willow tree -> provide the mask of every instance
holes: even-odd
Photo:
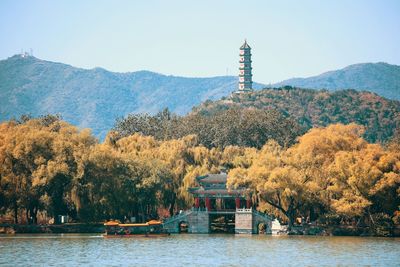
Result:
[[[367,142],[362,138],[363,128],[354,124],[348,125],[338,124],[319,129],[313,129],[298,139],[298,143],[288,149],[282,149],[277,143],[269,142],[263,147],[253,161],[250,167],[233,169],[230,174],[232,185],[243,185],[252,187],[263,200],[283,213],[289,221],[289,226],[293,224],[295,217],[299,215],[304,216],[313,214],[315,208],[319,209],[319,214],[327,212],[332,208],[332,201],[334,201],[334,192],[330,189],[334,183],[335,177],[331,175],[330,169],[338,154],[353,151],[361,151],[367,147]],[[312,209],[308,213],[306,207]],[[339,190],[345,190],[341,186]]]
[[[78,180],[79,184],[76,189],[75,205],[77,206],[78,215],[81,220],[90,221],[114,219],[125,220],[125,217],[136,217],[141,220],[145,220],[152,216],[155,212],[157,207],[162,203],[162,196],[163,192],[162,187],[164,182],[168,182],[168,171],[163,167],[162,163],[135,157],[130,157],[126,154],[122,153],[106,143],[96,145],[90,152],[85,165],[85,169],[82,177]]]
[[[17,161],[13,155],[13,149],[16,144],[15,137],[15,132],[18,124],[14,121],[10,122],[5,122],[0,124],[0,183],[2,194],[3,199],[2,204],[2,210],[6,211],[10,209],[13,211],[14,221],[16,223],[18,223],[18,213],[21,203],[21,197],[23,190],[23,179],[26,175],[22,175],[17,172],[20,168],[17,167]]]
[[[69,213],[71,200],[70,184],[74,177],[79,176],[82,170],[82,159],[88,147],[95,143],[95,140],[87,130],[80,131],[75,127],[68,124],[53,116],[45,116],[37,119],[30,119],[20,123],[12,121],[2,125],[2,142],[0,150],[0,160],[3,167],[0,172],[2,178],[1,183],[7,194],[14,212],[15,221],[18,222],[17,211],[21,208],[26,211],[27,221],[37,222],[37,214],[40,209],[47,209],[53,215]]]
[[[172,175],[172,181],[167,186],[169,192],[171,192],[169,202],[169,210],[171,216],[177,206],[183,207],[183,208],[187,206],[187,188],[184,187],[184,179],[188,172],[196,163],[191,148],[194,148],[198,143],[196,136],[191,135],[180,139],[162,142],[156,152],[155,156],[159,159],[163,161],[170,170]]]
[[[261,149],[249,168],[235,168],[229,174],[229,185],[234,187],[243,186],[250,188],[257,194],[260,199],[276,209],[284,215],[287,219],[290,227],[293,225],[298,209],[304,205],[308,198],[310,192],[309,181],[300,171],[286,163],[287,159],[285,154],[285,150],[275,142],[270,141]]]
[[[352,151],[344,151],[337,154],[335,160],[330,168],[332,185],[328,189],[332,194],[332,200],[331,204],[336,213],[351,218],[360,218],[367,217],[372,224],[375,224],[373,215],[379,213],[383,213],[393,217],[400,204],[400,155],[383,149],[381,145],[377,144],[368,144],[364,149]]]
[[[191,135],[178,139],[159,141],[152,137],[143,136],[135,133],[134,135],[122,138],[115,143],[114,148],[130,158],[148,162],[158,162],[153,166],[153,170],[157,166],[163,169],[165,174],[162,179],[163,187],[163,199],[165,207],[168,209],[171,216],[178,207],[185,208],[189,206],[191,202],[188,196],[187,188],[194,185],[194,177],[211,172],[216,172],[219,166],[220,152],[216,149],[209,149],[198,144],[197,136]]]
[[[298,143],[287,150],[287,164],[293,167],[301,173],[312,189],[308,197],[308,202],[304,209],[305,216],[309,216],[311,220],[315,220],[322,215],[331,212],[331,205],[332,193],[327,189],[332,183],[329,173],[330,166],[335,159],[337,153],[345,151],[350,151],[359,150],[365,147],[368,143],[361,137],[364,132],[364,127],[354,124],[345,125],[341,124],[335,124],[324,128],[316,128],[312,129],[298,139]]]
[[[148,136],[143,136],[139,134],[133,134],[133,135],[122,138],[116,142],[113,148],[121,153],[124,157],[148,164],[149,172],[158,173],[161,180],[160,181],[162,188],[158,193],[154,192],[148,192],[148,195],[143,197],[143,201],[158,198],[160,206],[170,206],[172,196],[177,192],[175,186],[176,182],[175,175],[167,162],[159,156],[159,150],[162,143],[161,141],[157,141],[154,137]]]
[[[43,207],[40,198],[45,193],[45,187],[37,183],[35,177],[37,173],[53,156],[51,149],[54,138],[54,134],[47,129],[47,127],[42,125],[39,120],[29,120],[21,124],[13,122],[6,123],[7,127],[2,127],[3,133],[3,142],[1,150],[1,166],[2,186],[8,196],[14,215],[15,222],[18,223],[18,213],[19,209],[25,209],[26,220],[36,222],[36,216],[38,211]]]

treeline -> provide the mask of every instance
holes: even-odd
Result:
[[[103,143],[99,143],[87,129],[80,131],[75,127],[63,121],[59,117],[51,115],[35,119],[25,117],[18,121],[4,122],[0,124],[0,213],[13,215],[16,224],[22,220],[36,224],[39,213],[44,213],[48,216],[67,215],[77,221],[97,221],[135,217],[142,221],[156,217],[170,215],[179,208],[189,207],[192,201],[187,192],[187,188],[194,185],[195,177],[210,172],[217,172],[231,154],[218,149],[208,149],[199,144],[196,136],[191,135],[178,139],[159,141],[152,137],[138,134],[116,139],[117,133],[110,132]],[[237,148],[238,154],[243,152]]]
[[[300,127],[298,123],[292,119],[284,116],[280,112],[273,110],[265,110],[246,108],[231,108],[213,113],[212,116],[205,114],[195,113],[184,116],[178,116],[165,109],[155,115],[143,114],[131,114],[124,118],[118,118],[113,130],[119,133],[116,138],[125,137],[137,133],[147,136],[152,136],[159,140],[165,140],[178,139],[188,135],[196,135],[200,144],[208,148],[224,148],[228,146],[237,146],[261,148],[267,140],[273,139],[282,146],[287,147],[295,143],[297,137],[304,133],[304,129]]]
[[[45,213],[49,216],[67,214],[76,221],[99,221],[135,217],[143,221],[151,218],[167,216],[193,205],[193,200],[187,192],[188,188],[195,185],[195,177],[211,172],[216,173],[223,167],[229,170],[228,182],[231,187],[242,186],[249,188],[253,201],[260,210],[265,210],[292,225],[296,216],[323,223],[356,223],[377,227],[383,223],[390,226],[400,223],[400,147],[399,136],[386,146],[369,143],[362,138],[363,127],[352,124],[346,126],[339,124],[311,130],[299,138],[298,142],[287,148],[270,139],[260,149],[242,146],[204,147],[196,135],[189,135],[178,139],[158,140],[154,137],[135,134],[123,137],[118,132],[110,132],[103,143],[99,143],[88,130],[80,130],[54,116],[47,116],[39,118],[0,123],[0,214],[12,214],[16,223],[23,219],[36,224],[38,213]]]
[[[291,227],[296,217],[303,217],[310,221],[331,224],[350,223],[360,226],[370,226],[378,234],[388,234],[393,225],[400,223],[400,144],[398,135],[386,148],[379,144],[370,144],[361,137],[364,131],[363,127],[353,124],[347,125],[337,124],[322,128],[314,128],[300,138],[298,143],[288,149],[284,149],[275,142],[271,140],[255,153],[244,154],[246,166],[237,166],[229,172],[229,182],[232,187],[243,186],[253,189],[255,200],[259,203],[260,207],[277,216],[286,218]]]

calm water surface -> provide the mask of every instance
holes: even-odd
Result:
[[[79,266],[83,265],[92,266],[104,265],[109,266],[250,266],[400,266],[400,238],[339,237],[287,236],[210,235],[173,235],[169,237],[149,238],[103,238],[99,235],[81,235],[75,234],[53,235],[41,235],[32,235],[0,236],[0,265],[9,266],[49,266],[60,265]]]

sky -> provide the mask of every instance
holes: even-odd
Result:
[[[193,77],[207,77],[238,74],[239,48],[246,38],[252,48],[254,81],[268,84],[294,77],[307,77],[358,63],[373,62],[383,62],[400,65],[400,0],[341,0],[267,1],[205,0],[159,1],[155,0],[139,1],[101,0],[91,1],[67,0],[63,1],[43,0],[0,0],[0,60],[21,52],[33,50],[33,55],[41,59],[65,63],[76,67],[87,68],[101,67],[111,71],[124,72],[148,70],[169,75]]]

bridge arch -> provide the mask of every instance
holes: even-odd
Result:
[[[264,222],[258,222],[256,232],[258,234],[266,234],[268,225]]]
[[[260,212],[256,210],[253,210],[253,233],[256,234],[271,234],[272,218],[272,217],[266,214]]]
[[[181,220],[183,221],[179,221],[178,226],[178,232],[181,233],[188,233],[189,231],[189,224],[187,220]]]

